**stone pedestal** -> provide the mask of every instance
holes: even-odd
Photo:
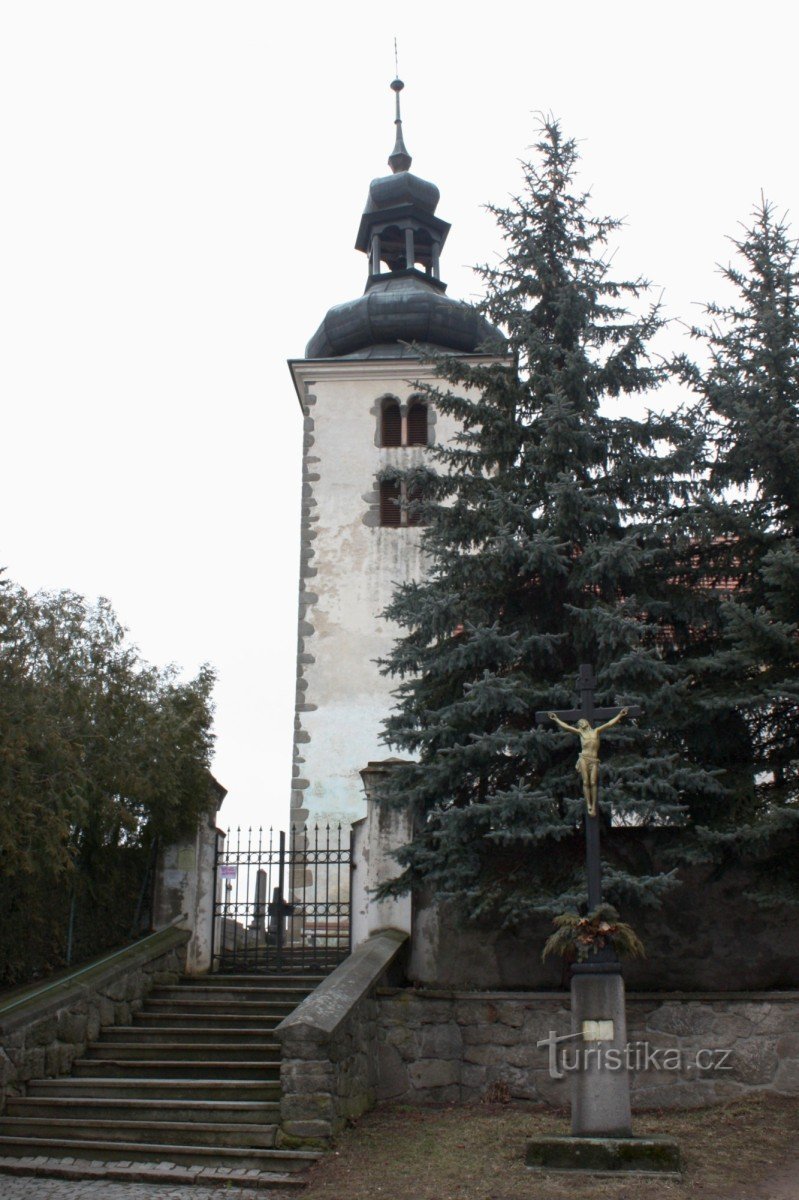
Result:
[[[580,1137],[632,1137],[629,1076],[626,1058],[627,1039],[624,984],[618,963],[598,962],[574,965],[571,984],[572,1033],[578,1035],[571,1041],[580,1066],[571,1073],[572,1101],[572,1135]]]
[[[680,1178],[681,1162],[679,1147],[673,1139],[667,1137],[623,1138],[607,1138],[541,1136],[531,1139],[527,1146],[526,1166],[533,1170],[575,1172],[594,1175],[629,1173],[636,1175],[653,1175],[670,1178]]]
[[[572,1106],[572,1136],[542,1136],[529,1141],[525,1163],[530,1170],[576,1172],[596,1175],[626,1173],[680,1177],[680,1154],[678,1144],[671,1137],[637,1138],[632,1135],[624,982],[614,952],[607,947],[586,963],[573,965],[571,985],[572,1036],[568,1044]]]

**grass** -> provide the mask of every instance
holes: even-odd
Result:
[[[523,1164],[526,1139],[535,1133],[569,1133],[567,1116],[550,1108],[507,1104],[416,1108],[389,1106],[373,1111],[343,1135],[337,1148],[312,1170],[304,1200],[654,1200],[755,1200],[799,1197],[799,1100],[762,1094],[703,1110],[639,1113],[633,1122],[636,1134],[668,1134],[679,1139],[686,1173],[682,1181],[647,1178],[604,1178],[532,1173]],[[791,1162],[797,1174],[792,1185],[787,1180]]]

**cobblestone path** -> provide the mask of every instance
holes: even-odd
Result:
[[[85,1181],[63,1180],[39,1177],[0,1175],[0,1197],[4,1200],[290,1200],[297,1200],[298,1194],[296,1189],[290,1192],[233,1187],[207,1187],[192,1185],[177,1185],[149,1183],[109,1183],[101,1180]]]

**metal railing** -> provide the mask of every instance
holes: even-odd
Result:
[[[211,969],[219,972],[328,971],[348,956],[350,945],[350,877],[352,858],[350,834],[339,826],[317,826],[307,829],[292,827],[290,833],[251,828],[230,830],[218,844],[215,869],[215,896]]]

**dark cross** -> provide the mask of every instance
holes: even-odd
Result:
[[[556,716],[567,722],[585,719],[595,728],[597,722],[606,722],[619,716],[623,710],[618,707],[596,707],[594,697],[596,682],[592,666],[588,664],[580,664],[578,686],[580,694],[580,707],[567,710],[550,710],[536,713],[536,724],[544,724],[550,721],[549,712],[554,711]],[[601,883],[600,833],[598,807],[592,815],[586,803],[585,817],[587,873],[588,877],[588,907],[591,912],[602,902]],[[639,706],[627,707],[627,716],[641,716],[643,711]]]

